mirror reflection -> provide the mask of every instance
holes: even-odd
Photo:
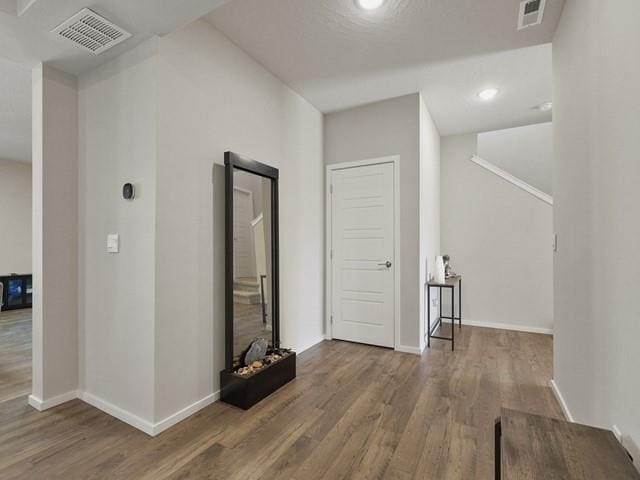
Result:
[[[273,345],[272,300],[271,211],[271,180],[255,174],[235,169],[233,177],[233,250],[234,276],[233,305],[234,337],[233,354],[234,364],[239,364],[242,355],[255,339],[265,339],[269,345]]]

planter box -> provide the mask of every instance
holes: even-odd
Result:
[[[291,352],[290,354],[276,362],[256,372],[249,376],[241,376],[226,370],[221,371],[220,375],[221,393],[220,398],[222,401],[246,410],[250,408],[257,403],[296,377],[296,356],[295,352]]]

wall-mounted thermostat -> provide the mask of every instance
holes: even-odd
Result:
[[[125,183],[123,187],[123,198],[127,200],[133,200],[135,197],[135,186],[131,183]]]

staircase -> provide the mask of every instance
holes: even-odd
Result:
[[[237,278],[234,283],[234,303],[249,304],[251,305],[256,304],[260,304],[261,300],[259,284],[255,278]]]

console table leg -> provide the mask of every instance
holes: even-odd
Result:
[[[430,348],[431,331],[430,312],[431,298],[430,293],[431,289],[428,285],[427,288],[427,326],[428,348]]]
[[[501,427],[501,419],[499,418],[495,420],[494,433],[494,451],[495,473],[495,480],[501,480],[501,434],[502,436]]]
[[[451,288],[451,318],[452,346],[452,351],[454,351],[455,335],[455,288]]]
[[[461,328],[462,310],[461,306],[462,304],[462,296],[461,277],[459,280],[459,290],[458,294],[459,300],[459,318],[458,316],[459,322],[459,328]]]

